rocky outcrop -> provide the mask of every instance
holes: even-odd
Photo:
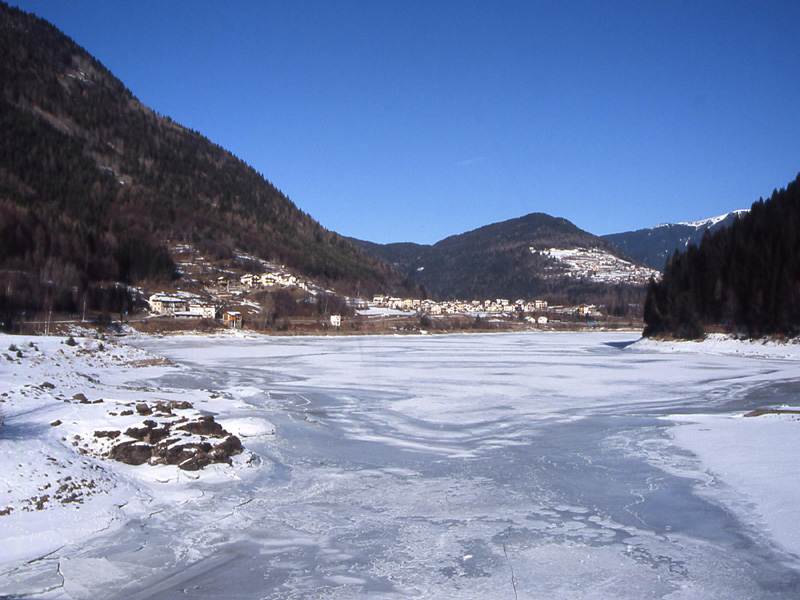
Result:
[[[241,453],[244,449],[238,437],[225,430],[212,416],[202,416],[195,420],[185,421],[174,427],[172,423],[166,422],[158,423],[151,419],[146,420],[138,427],[129,427],[123,434],[133,440],[124,441],[112,447],[109,453],[110,458],[131,465],[139,465],[147,463],[153,465],[163,464],[176,465],[183,470],[196,471],[214,463],[231,463],[231,457]],[[171,408],[186,408],[182,406],[173,407],[165,405],[156,407],[157,412],[172,414]],[[114,437],[111,432],[95,432],[95,436]],[[136,410],[141,414],[152,414],[152,409],[149,413],[141,410]]]
[[[134,441],[127,441],[116,445],[112,448],[109,455],[113,459],[131,465],[140,465],[148,462],[152,454],[152,446],[146,444],[138,443]]]
[[[99,430],[94,432],[94,436],[100,438],[107,438],[114,439],[118,437],[122,432],[115,430]]]
[[[225,435],[226,433],[222,426],[219,423],[215,422],[213,416],[203,416],[197,421],[189,422],[178,427],[177,428],[197,435],[219,437]]]
[[[151,420],[144,421],[144,427],[130,427],[125,431],[125,435],[146,443],[151,445],[156,444],[169,436],[170,431],[168,426],[157,427],[157,423]]]

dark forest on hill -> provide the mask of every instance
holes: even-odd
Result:
[[[707,331],[724,331],[754,337],[768,335],[796,335],[800,333],[800,175],[784,189],[776,190],[768,200],[761,199],[753,204],[750,213],[738,219],[729,227],[705,236],[698,247],[691,245],[684,253],[676,253],[667,263],[662,281],[649,284],[645,309],[645,336],[672,336],[691,339],[700,337]]]
[[[99,62],[48,22],[0,2],[0,126],[4,134],[0,138],[0,310],[6,315],[25,310],[49,309],[72,312],[85,305],[95,310],[114,312],[130,309],[133,301],[127,285],[169,281],[176,270],[164,246],[167,239],[184,241],[215,258],[228,258],[238,249],[282,264],[341,291],[418,293],[417,286],[388,267],[368,257],[342,237],[322,227],[254,169],[198,133],[181,126],[147,108]]]

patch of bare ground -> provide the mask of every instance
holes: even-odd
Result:
[[[213,333],[223,331],[227,329],[215,321],[210,319],[201,319],[197,320],[163,317],[159,317],[127,322],[127,325],[139,332],[149,334],[190,333]]]
[[[125,363],[128,367],[129,366],[136,368],[140,367],[161,366],[171,366],[175,363],[164,357],[151,357],[153,358],[133,360]]]
[[[785,414],[800,415],[800,410],[784,409],[758,409],[748,413],[743,416],[746,417],[755,417],[772,414]]]

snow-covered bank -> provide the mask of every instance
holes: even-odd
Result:
[[[131,466],[108,458],[114,446],[127,443],[142,449],[146,444],[126,435],[125,431],[139,431],[146,435],[163,431],[184,445],[202,443],[204,437],[188,426],[206,416],[202,424],[208,428],[210,415],[220,415],[218,428],[242,437],[273,434],[275,429],[267,421],[226,416],[241,403],[233,396],[202,390],[192,393],[127,385],[133,378],[149,378],[180,369],[167,361],[138,348],[113,341],[88,338],[34,337],[0,335],[0,526],[0,537],[4,542],[0,571],[19,560],[34,560],[61,547],[115,527],[151,509],[152,505],[169,497],[191,497],[190,481],[223,481],[239,473],[252,457],[246,452],[233,458],[233,465],[214,464],[201,471],[190,472],[169,464]],[[13,589],[0,588],[0,595]]]
[[[737,415],[678,415],[670,418],[684,423],[668,430],[675,442],[698,457],[712,478],[706,482],[701,489],[716,498],[720,498],[725,505],[787,550],[800,557],[800,464],[796,459],[800,454],[800,414],[768,414],[749,418]]]
[[[745,419],[745,412],[740,411],[729,414],[711,414],[673,415],[667,418],[680,424],[668,430],[675,443],[694,454],[711,477],[702,485],[702,492],[715,498],[753,526],[772,538],[786,550],[800,556],[800,463],[792,459],[800,454],[800,416],[793,414],[767,414]],[[698,341],[666,341],[642,339],[629,347],[632,351],[667,353],[688,353],[785,361],[790,365],[797,361],[800,376],[800,340],[738,339],[731,335],[711,334]],[[776,408],[792,410],[794,406],[765,404],[759,408]]]
[[[630,349],[648,352],[691,353],[699,353],[728,355],[752,357],[800,359],[800,339],[796,338],[781,341],[773,339],[739,339],[733,336],[724,334],[710,334],[701,340],[658,340],[643,338],[631,345]]]

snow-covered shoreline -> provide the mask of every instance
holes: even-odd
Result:
[[[788,413],[765,414],[748,418],[741,411],[729,414],[714,414],[672,415],[664,419],[678,424],[667,431],[675,443],[697,457],[711,478],[701,487],[708,492],[714,488],[726,507],[750,522],[751,526],[762,531],[786,550],[800,556],[800,470],[793,457],[800,455],[800,415]],[[722,334],[711,334],[698,341],[670,341],[641,339],[629,347],[633,351],[652,352],[708,354],[777,360],[797,361],[800,368],[800,340],[742,339]],[[795,403],[761,407],[791,411],[800,409],[800,393]]]
[[[647,338],[643,338],[631,345],[629,349],[650,352],[687,353],[716,354],[749,357],[758,357],[778,359],[795,359],[800,360],[800,338],[793,338],[781,341],[767,338],[761,339],[742,339],[726,334],[709,334],[702,340],[658,340]]]
[[[247,451],[231,458],[231,464],[212,464],[201,470],[188,471],[171,464],[133,466],[108,457],[111,447],[129,438],[123,432],[149,422],[162,427],[172,419],[176,424],[209,415],[229,414],[239,404],[235,398],[207,390],[192,393],[127,385],[131,379],[148,379],[180,368],[139,348],[107,339],[0,335],[0,539],[4,539],[3,564],[34,560],[68,544],[114,528],[169,498],[189,498],[194,493],[186,483],[199,480],[223,482],[231,477],[239,477],[253,458]],[[268,421],[234,417],[218,419],[222,428],[242,438],[274,434],[274,428]],[[186,431],[174,432],[186,436],[186,441],[199,442],[199,437]],[[164,412],[151,412],[160,405]]]
[[[697,457],[710,477],[701,487],[701,492],[714,492],[714,496],[757,531],[761,531],[784,549],[800,558],[800,469],[795,458],[800,452],[800,416],[795,414],[770,414],[749,418],[740,413],[724,415],[674,415],[668,419],[679,423],[667,431],[675,443]]]

